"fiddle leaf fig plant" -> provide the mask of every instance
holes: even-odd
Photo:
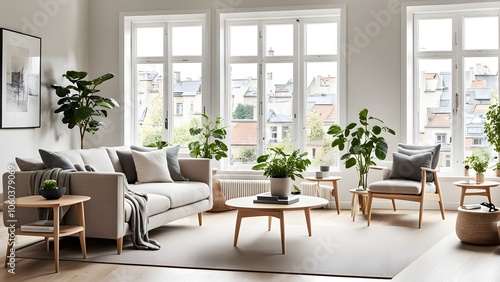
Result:
[[[369,167],[376,164],[374,159],[384,160],[386,158],[388,149],[388,142],[381,134],[385,132],[390,134],[395,135],[395,131],[388,127],[370,123],[375,122],[383,124],[383,120],[368,115],[369,111],[365,108],[359,112],[359,124],[355,122],[349,124],[344,128],[337,124],[331,125],[327,133],[333,136],[334,139],[331,144],[333,148],[337,147],[341,151],[347,148],[347,152],[340,157],[343,161],[346,169],[355,166],[358,172],[359,178],[358,187],[367,188],[367,184]]]
[[[103,97],[96,94],[101,91],[96,87],[104,82],[113,78],[115,74],[109,73],[105,74],[93,80],[83,80],[87,76],[87,72],[79,71],[67,71],[63,76],[72,83],[64,87],[56,84],[50,86],[56,90],[56,94],[59,98],[58,104],[60,107],[53,112],[58,113],[62,112],[63,116],[62,120],[63,124],[67,124],[69,129],[73,129],[75,126],[79,127],[81,149],[84,149],[84,137],[87,132],[93,134],[98,131],[100,127],[104,127],[105,123],[96,119],[100,117],[107,117],[107,110],[119,107],[119,104],[112,98]]]
[[[494,150],[497,154],[496,158],[498,162],[495,167],[494,170],[500,171],[500,112],[500,104],[491,104],[486,114],[486,121],[484,124],[484,131],[486,135],[488,142],[492,145]]]
[[[201,114],[205,121],[199,127],[191,128],[189,130],[191,136],[199,137],[199,140],[188,143],[188,149],[189,147],[191,157],[200,158],[206,158],[219,160],[226,157],[228,149],[227,145],[221,141],[226,138],[227,133],[226,126],[221,126],[222,118],[218,116],[214,121],[210,121],[210,118],[205,114]]]

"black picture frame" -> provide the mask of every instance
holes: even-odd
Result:
[[[13,128],[39,128],[41,125],[41,38],[23,33],[3,28],[0,28],[1,35],[0,40],[1,51],[0,60],[1,69],[0,82],[0,108],[1,112],[0,119],[0,128],[4,129]]]

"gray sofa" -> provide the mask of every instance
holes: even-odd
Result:
[[[85,203],[86,237],[113,239],[117,241],[117,253],[121,253],[124,236],[131,233],[128,222],[130,218],[131,208],[125,200],[124,195],[127,179],[124,172],[116,151],[131,149],[123,147],[108,147],[104,148],[65,151],[58,153],[80,167],[90,165],[95,172],[77,171],[70,173],[70,183],[66,193],[77,195],[85,195],[90,196],[91,200]],[[212,193],[212,176],[211,163],[209,159],[194,158],[180,158],[178,162],[178,167],[185,181],[137,183],[128,184],[129,189],[142,193],[147,193],[148,197],[147,207],[149,218],[148,231],[155,228],[190,215],[198,214],[199,225],[202,225],[202,213],[211,209],[213,204]],[[29,186],[29,178],[34,172],[29,170],[43,169],[44,165],[41,160],[31,159],[16,159],[22,171],[15,171],[15,185],[8,185],[10,171],[3,174],[3,195],[4,201],[8,199],[9,191],[15,190],[15,197],[21,197],[30,195]],[[22,208],[16,208],[16,213],[17,226],[38,220],[38,213],[36,209]],[[78,220],[76,210],[71,207],[62,221],[67,224],[77,224]],[[8,213],[3,212],[4,225],[8,226]],[[4,212],[9,208],[4,203]]]

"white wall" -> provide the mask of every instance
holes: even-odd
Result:
[[[15,156],[31,157],[38,156],[38,148],[54,149],[61,150],[79,147],[79,140],[76,131],[71,131],[60,122],[61,116],[53,113],[57,105],[56,94],[48,85],[55,83],[64,84],[62,74],[71,69],[78,69],[83,70],[87,69],[88,33],[88,0],[42,0],[38,1],[26,0],[20,0],[14,1],[0,0],[0,27],[33,35],[42,38],[41,79],[41,127],[34,129],[0,129],[0,171],[6,171],[8,164],[14,163]]]

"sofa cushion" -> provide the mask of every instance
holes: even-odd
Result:
[[[113,165],[105,148],[101,147],[102,148],[97,148],[78,150],[86,166],[87,165],[92,165],[97,171],[102,172],[116,172]]]
[[[171,178],[175,181],[186,181],[187,179],[183,177],[180,167],[178,159],[178,153],[180,148],[180,144],[175,146],[171,146],[165,147],[166,149],[166,154],[169,172],[171,176]],[[143,147],[132,145],[131,144],[131,148],[132,150],[141,151],[151,151],[158,150],[155,148]]]
[[[161,150],[146,152],[132,151],[132,155],[134,160],[135,165],[137,174],[137,182],[141,183],[156,182],[173,182],[170,176],[167,163],[166,154],[166,149]]]
[[[401,194],[414,195],[419,195],[421,192],[422,182],[418,181],[414,181],[397,179],[389,179],[387,180],[379,181],[371,183],[368,188],[369,191],[379,193]],[[433,182],[427,182],[425,188],[425,193],[436,193],[436,187]]]
[[[43,162],[40,158],[22,158],[16,157],[15,159],[18,166],[21,171],[28,171],[43,170],[46,168]]]
[[[105,147],[105,148],[112,163],[114,168],[115,172],[123,172],[122,169],[118,156],[116,152],[118,150],[124,150],[129,149],[125,146],[117,146],[113,147]]]
[[[400,153],[394,152],[393,155],[393,163],[391,173],[389,177],[391,179],[405,179],[418,181],[422,181],[422,172],[421,167],[430,168],[432,160],[432,153],[430,152],[422,153],[409,156]],[[429,178],[426,174],[426,180],[430,181],[432,181],[432,178],[429,180]]]
[[[133,185],[129,185],[130,189],[139,193],[155,194],[165,196],[169,198],[171,204],[170,208],[175,208],[183,206],[207,199],[210,193],[210,189],[207,183],[191,181],[182,181],[167,184],[163,183],[145,183]]]
[[[158,214],[162,213],[166,211],[170,208],[170,199],[167,197],[161,195],[153,194],[147,194],[148,199],[146,204],[149,217]],[[128,201],[125,205],[125,221],[128,222],[130,221],[131,213],[131,207]]]
[[[135,183],[137,180],[137,174],[135,165],[131,150],[116,150],[116,153],[120,162],[121,170],[125,175],[129,184]]]
[[[65,151],[58,151],[57,153],[62,155],[66,157],[70,160],[72,164],[77,164],[84,168],[85,164],[85,163],[80,154],[78,150],[67,150]]]
[[[66,157],[61,154],[54,152],[48,151],[41,149],[39,149],[39,153],[42,160],[46,168],[60,168],[65,170],[68,169],[72,169],[74,170],[75,168],[71,161]]]

